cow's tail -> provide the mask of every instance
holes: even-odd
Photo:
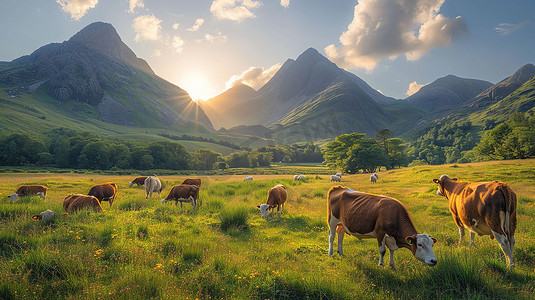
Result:
[[[516,195],[510,188],[510,187],[503,183],[501,183],[498,188],[502,193],[504,197],[505,203],[505,215],[504,232],[509,240],[514,233],[516,228],[516,210],[517,200]]]

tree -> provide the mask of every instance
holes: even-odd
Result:
[[[353,174],[357,172],[361,169],[365,172],[372,173],[376,171],[378,166],[384,165],[388,165],[388,158],[383,151],[374,140],[370,139],[364,139],[359,143],[352,146],[348,152],[348,157],[345,169],[348,173]]]
[[[194,160],[193,168],[199,170],[211,170],[217,162],[223,161],[221,154],[208,149],[197,149],[193,154],[193,162]]]
[[[82,150],[78,159],[78,167],[87,169],[96,170],[94,169],[105,170],[111,168],[110,161],[110,154],[109,147],[106,142],[100,141],[96,141],[87,144]]]
[[[352,147],[357,144],[364,139],[365,135],[366,134],[353,133],[349,134],[345,134],[338,136],[332,141],[325,145],[324,153],[324,157],[326,165],[331,168],[336,169],[345,169],[348,156],[348,150]]]
[[[388,139],[392,138],[393,134],[392,133],[389,129],[383,129],[379,131],[376,134],[374,138],[377,142],[383,149],[385,151],[386,155],[389,155]]]
[[[399,138],[392,138],[387,140],[388,147],[389,151],[388,155],[389,159],[389,167],[392,168],[406,166],[408,165],[408,158],[406,150],[405,141]]]

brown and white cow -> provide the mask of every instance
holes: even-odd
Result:
[[[32,216],[32,219],[36,220],[40,220],[45,223],[49,223],[50,222],[54,219],[55,215],[55,214],[52,210],[48,209],[48,210]]]
[[[130,182],[129,183],[129,187],[132,187],[135,183],[138,186],[143,186],[146,178],[147,178],[147,176],[143,176],[141,177],[137,177],[133,180]]]
[[[180,184],[185,185],[194,185],[198,187],[200,190],[201,184],[201,179],[197,178],[192,178],[194,179],[186,179]],[[196,198],[196,205],[197,203],[200,207],[202,204],[202,203],[201,199]]]
[[[112,182],[107,182],[109,183],[98,184],[91,187],[88,193],[88,195],[96,197],[99,201],[100,202],[105,201],[109,201],[110,207],[111,207],[115,199],[117,192],[117,188],[116,184]]]
[[[508,266],[514,267],[513,254],[515,240],[514,235],[516,228],[516,210],[517,200],[516,195],[507,184],[498,181],[486,182],[466,182],[460,181],[456,178],[451,178],[446,175],[442,175],[439,179],[432,179],[438,186],[437,194],[444,196],[449,200],[449,208],[455,222],[459,229],[460,238],[459,242],[461,243],[464,236],[464,228],[468,229],[470,233],[470,245],[473,245],[474,241],[475,233],[479,235],[490,235],[491,239],[495,237],[499,243],[505,255]]]
[[[159,179],[155,176],[150,176],[145,179],[145,180],[144,184],[146,192],[146,199],[150,197],[151,197],[153,192],[157,192],[159,196],[160,195],[165,186],[163,185]]]
[[[41,197],[41,199],[45,200],[46,198],[47,187],[42,185],[21,185],[14,194],[8,196],[11,200],[12,201],[16,200],[21,197],[37,195],[37,196]]]
[[[333,245],[335,234],[338,233],[338,254],[343,255],[342,245],[343,245],[344,232],[361,239],[366,238],[377,238],[380,254],[379,265],[383,266],[383,259],[387,247],[390,253],[390,266],[395,270],[393,252],[402,247],[411,250],[414,257],[430,266],[437,265],[437,260],[433,252],[433,246],[436,240],[427,234],[418,234],[404,205],[397,200],[390,197],[368,194],[352,190],[346,187],[337,186],[330,189],[328,196],[329,251],[329,255],[333,255]]]
[[[177,185],[172,188],[166,198],[161,200],[162,204],[168,201],[175,201],[175,207],[179,201],[183,212],[183,202],[187,202],[192,204],[194,210],[196,209],[198,196],[199,192],[199,187],[195,185],[181,184],[182,185]]]
[[[287,199],[287,194],[286,187],[281,184],[278,184],[270,189],[268,192],[268,198],[266,203],[256,206],[261,209],[261,214],[263,218],[267,218],[269,214],[269,210],[277,208],[277,213],[282,214],[282,209]]]
[[[104,212],[99,201],[96,197],[87,195],[77,194],[70,194],[64,198],[63,207],[66,212],[70,213],[78,211],[87,208],[92,209],[96,212]]]

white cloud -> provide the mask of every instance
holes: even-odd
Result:
[[[227,19],[236,21],[240,22],[248,18],[254,18],[255,16],[250,9],[256,8],[261,5],[261,1],[247,0],[214,0],[211,5],[210,10],[212,14],[216,17],[220,19]]]
[[[194,25],[186,30],[191,31],[198,31],[200,27],[204,24],[204,19],[200,18],[197,18]]]
[[[98,4],[98,0],[56,0],[57,3],[60,4],[62,10],[70,14],[72,19],[77,20],[81,18],[86,14],[89,9],[94,8]]]
[[[177,52],[179,54],[183,51],[183,47],[185,43],[185,42],[180,36],[176,35],[175,35],[172,40],[172,46],[176,53]]]
[[[496,28],[495,29],[498,34],[503,37],[508,35],[522,28],[528,24],[527,20],[526,22],[516,23],[518,24],[502,23],[498,24]]]
[[[276,64],[265,70],[265,69],[261,67],[251,67],[243,72],[239,75],[234,75],[227,81],[226,86],[227,89],[235,86],[241,83],[245,84],[251,87],[256,90],[260,88],[271,79],[280,68],[282,64]]]
[[[151,56],[154,57],[158,57],[162,56],[161,50],[159,49],[155,49],[152,54]]]
[[[403,54],[409,61],[417,60],[433,48],[450,46],[453,40],[467,31],[467,27],[462,17],[448,18],[438,12],[445,0],[360,0],[354,10],[354,19],[348,26],[347,30],[339,38],[341,45],[337,47],[333,44],[326,47],[325,51],[328,57],[339,65],[348,68],[364,68],[368,70],[374,69],[378,61],[386,57],[392,60]]]
[[[179,26],[179,24],[178,23],[174,23],[172,26],[172,27],[174,30],[178,30]]]
[[[409,86],[408,90],[406,91],[406,95],[409,96],[413,95],[414,94],[420,90],[425,85],[421,84],[419,84],[415,81],[414,81],[410,83]]]
[[[129,11],[127,12],[134,13],[135,8],[139,7],[141,8],[145,7],[144,6],[143,0],[129,0]]]
[[[151,41],[159,40],[161,37],[161,20],[157,18],[153,15],[149,16],[150,15],[143,15],[145,16],[140,16],[134,19],[132,26],[135,33],[136,33],[135,40],[136,41],[148,40]]]
[[[291,0],[281,0],[281,6],[287,8],[289,7],[290,1]]]
[[[215,35],[205,34],[205,40],[212,43],[217,41],[219,42],[226,43],[227,41],[227,37],[226,35],[222,35],[221,32],[218,32],[218,34],[214,36]]]

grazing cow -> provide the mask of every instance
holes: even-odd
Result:
[[[8,196],[11,200],[12,201],[16,200],[21,197],[37,195],[37,196],[41,197],[41,199],[45,200],[46,198],[47,187],[42,185],[21,185],[14,194]]]
[[[261,209],[261,214],[263,218],[267,218],[270,210],[277,208],[277,213],[282,214],[282,210],[285,203],[287,199],[286,187],[281,184],[278,184],[270,189],[268,192],[268,198],[266,203],[256,206]]]
[[[468,229],[470,233],[470,245],[473,245],[474,241],[475,233],[479,235],[490,235],[491,239],[495,237],[505,255],[508,266],[514,267],[513,254],[515,241],[514,236],[516,228],[516,211],[517,199],[516,195],[507,184],[498,181],[488,182],[464,182],[460,181],[456,178],[450,178],[446,175],[442,175],[439,179],[432,179],[438,186],[437,194],[446,197],[449,201],[449,209],[459,230],[460,238],[461,243],[464,236],[464,228]]]
[[[182,185],[177,185],[172,188],[166,198],[161,200],[162,204],[168,201],[175,201],[175,207],[179,201],[183,212],[183,202],[187,202],[192,204],[194,210],[196,209],[198,196],[199,192],[199,187],[195,185],[181,184]]]
[[[146,178],[147,178],[147,176],[144,176],[140,177],[136,177],[133,181],[129,182],[129,187],[132,187],[134,183],[135,184],[138,186],[143,186]]]
[[[341,181],[341,177],[340,177],[336,175],[331,175],[330,180],[331,182],[335,181],[339,182]]]
[[[69,213],[78,211],[84,209],[88,208],[92,209],[96,212],[104,212],[99,201],[96,197],[87,195],[77,194],[70,194],[64,198],[63,207],[65,211]]]
[[[144,184],[146,192],[146,199],[150,197],[151,197],[153,192],[157,192],[159,196],[164,188],[165,187],[157,177],[150,176],[145,179],[145,180]]]
[[[46,211],[40,213],[32,216],[32,219],[37,220],[41,220],[41,221],[46,223],[50,222],[54,219],[55,215],[55,213],[54,212],[50,210],[46,210]]]
[[[248,176],[246,177],[245,177],[243,181],[253,181],[253,176]]]
[[[343,255],[342,248],[344,233],[352,235],[360,239],[365,238],[377,238],[380,254],[379,265],[383,266],[383,259],[387,247],[390,253],[390,266],[395,270],[393,254],[398,248],[403,247],[411,250],[414,257],[430,266],[436,265],[437,261],[432,249],[436,239],[431,237],[427,234],[418,234],[407,211],[402,203],[395,199],[383,196],[368,194],[356,191],[340,186],[332,187],[328,194],[329,251],[329,255],[333,255],[333,245],[335,234],[338,233],[338,254]],[[338,225],[342,227],[337,230]]]
[[[342,177],[342,173],[339,172],[335,174],[337,176],[341,178]]]
[[[371,175],[370,176],[370,181],[372,184],[376,183],[376,182],[378,178],[376,175],[376,173],[375,173]]]
[[[305,175],[301,174],[299,175],[294,175],[294,181],[299,181],[305,179]]]
[[[201,186],[201,179],[195,178],[197,179],[188,179],[190,178],[186,179],[180,184],[185,185],[194,185],[200,188]]]
[[[99,201],[100,202],[105,201],[109,201],[110,207],[111,207],[115,199],[117,192],[117,187],[115,183],[111,182],[107,183],[106,183],[95,185],[89,189],[88,195],[96,197]]]

